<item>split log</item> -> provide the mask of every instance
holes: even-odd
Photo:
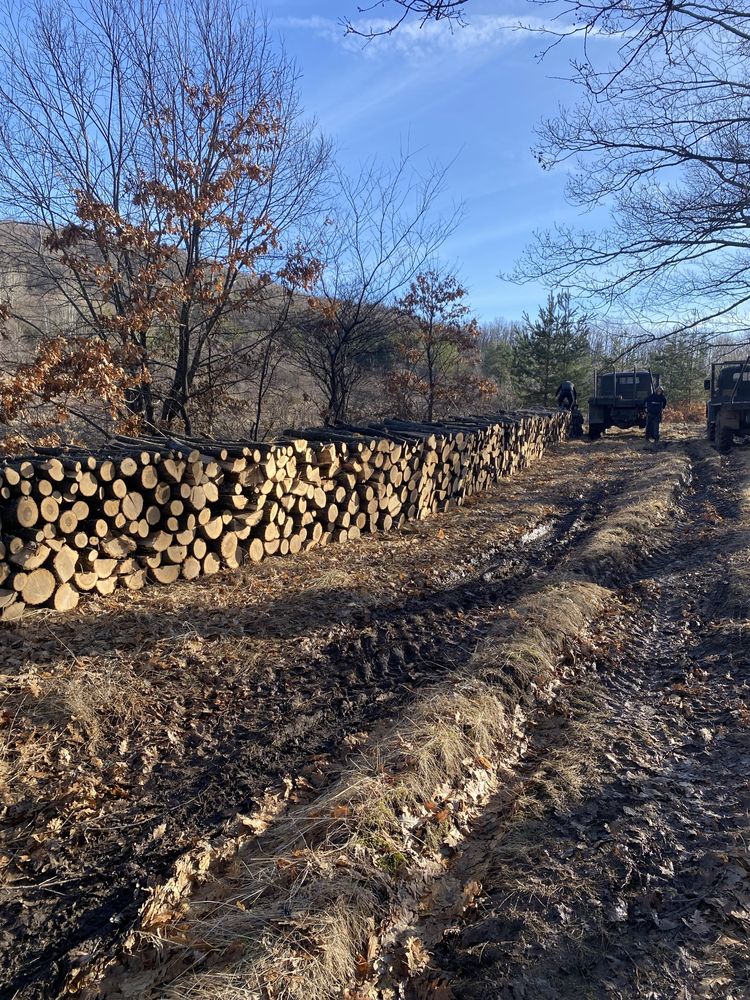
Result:
[[[79,552],[67,545],[63,545],[56,553],[52,561],[52,566],[58,581],[63,585],[69,582],[74,575],[79,559]]]

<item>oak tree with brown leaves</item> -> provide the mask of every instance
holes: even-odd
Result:
[[[296,95],[294,68],[273,48],[265,25],[240,14],[228,0],[87,0],[83,3],[37,1],[30,7],[8,12],[0,51],[0,139],[7,153],[0,163],[0,208],[18,225],[6,228],[26,266],[73,309],[77,328],[55,331],[55,339],[74,335],[76,347],[120,365],[127,373],[120,412],[137,416],[150,425],[170,425],[178,418],[189,433],[195,387],[202,385],[209,345],[220,340],[229,316],[257,309],[272,287],[303,288],[316,276],[316,262],[305,241],[305,227],[316,211],[315,199],[327,167],[329,147],[301,117]],[[47,333],[11,299],[6,306],[10,316],[43,340]],[[6,388],[21,374],[21,369],[6,373]],[[39,364],[49,349],[42,343]],[[30,379],[34,361],[23,370]]]
[[[464,300],[467,293],[455,276],[434,265],[418,275],[398,302],[403,324],[399,344],[400,364],[389,376],[389,392],[402,400],[402,405],[408,407],[410,401],[418,401],[421,416],[432,422],[437,405],[446,404],[460,406],[462,402],[492,394],[496,387],[491,381],[477,375],[479,328]]]

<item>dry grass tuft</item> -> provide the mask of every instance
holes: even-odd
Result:
[[[184,975],[167,992],[168,997],[231,1000],[261,996],[289,1000],[340,997],[343,988],[368,968],[369,942],[400,907],[415,907],[418,893],[412,886],[442,870],[436,850],[447,834],[466,822],[473,808],[493,792],[497,766],[511,753],[521,720],[519,702],[549,695],[558,682],[558,663],[567,646],[603,608],[610,592],[591,584],[560,579],[520,602],[496,633],[462,670],[421,698],[408,719],[364,753],[358,763],[304,812],[281,823],[242,857],[234,878],[208,885],[176,930],[180,939],[227,967]],[[465,790],[470,783],[474,789],[473,807],[468,803]]]
[[[35,714],[39,720],[60,728],[72,721],[78,726],[87,740],[90,749],[94,749],[100,740],[103,732],[114,724],[133,723],[141,716],[144,706],[144,696],[117,658],[108,658],[89,663],[79,661],[73,672],[63,676],[53,676],[45,680],[42,695],[37,704]]]
[[[672,404],[666,409],[664,416],[666,424],[678,424],[705,425],[706,419],[706,405],[704,401],[692,403]]]
[[[602,526],[593,531],[566,561],[570,573],[596,580],[609,579],[613,574],[631,571],[658,548],[661,528],[665,525],[673,508],[676,489],[689,480],[690,463],[683,453],[663,453],[658,464],[641,470],[629,485],[620,493]]]

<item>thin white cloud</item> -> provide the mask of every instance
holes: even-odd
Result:
[[[411,59],[432,58],[441,54],[459,55],[479,51],[486,52],[517,43],[529,35],[521,29],[521,17],[493,15],[475,16],[465,27],[454,27],[444,22],[429,22],[422,26],[415,22],[406,22],[391,34],[383,34],[368,40],[355,34],[346,34],[342,25],[333,19],[316,16],[279,18],[274,22],[277,27],[290,30],[306,30],[348,49],[372,56],[383,53],[403,55]],[[378,19],[367,20],[361,19],[353,23],[356,29],[363,32],[385,31],[391,22]]]
[[[345,30],[336,20],[317,16],[302,17],[290,16],[273,18],[273,26],[283,29],[308,31],[338,43],[343,41],[345,37]]]

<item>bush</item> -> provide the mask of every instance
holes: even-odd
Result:
[[[677,423],[704,424],[706,418],[705,402],[694,402],[692,403],[684,403],[670,404],[664,412],[664,422]]]

